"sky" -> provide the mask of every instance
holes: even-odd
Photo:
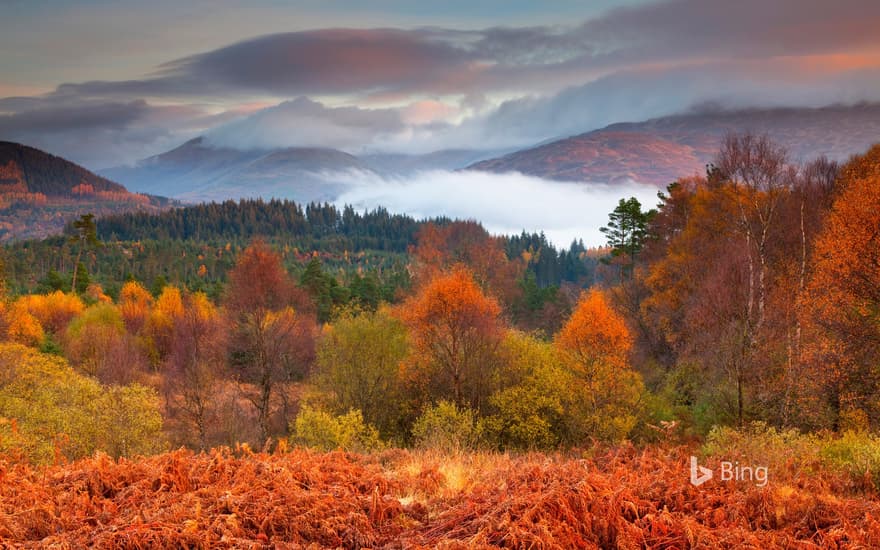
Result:
[[[733,107],[810,106],[880,100],[880,3],[875,0],[672,0],[668,1],[462,0],[429,3],[410,0],[195,1],[3,0],[0,22],[0,139],[24,142],[97,169],[132,163],[204,134],[210,144],[243,149],[301,146],[335,147],[352,153],[377,152],[421,153],[450,148],[506,150],[587,131],[615,122],[640,120],[712,105]]]

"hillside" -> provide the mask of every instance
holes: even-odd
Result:
[[[97,175],[78,165],[64,159],[25,145],[9,142],[0,142],[0,242],[18,239],[37,238],[58,232],[71,220],[82,214],[90,212],[99,215],[136,211],[157,212],[168,205],[168,200],[128,192],[124,186]]]
[[[0,141],[0,193],[22,193],[41,194],[53,197],[75,197],[87,194],[89,187],[92,193],[127,193],[126,189],[121,185],[93,173],[82,167],[64,159],[22,144]]]
[[[502,173],[513,171],[557,180],[591,182],[611,182],[631,180],[661,186],[687,174],[703,172],[717,150],[722,137],[729,131],[764,133],[787,148],[793,160],[804,161],[823,155],[835,160],[843,160],[880,140],[880,104],[861,104],[853,106],[833,106],[815,109],[793,108],[706,111],[659,118],[642,122],[622,123],[470,165],[470,169]]]

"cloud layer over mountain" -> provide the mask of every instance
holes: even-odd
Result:
[[[325,28],[268,34],[170,60],[136,78],[114,79],[110,69],[106,79],[65,83],[45,94],[0,99],[0,139],[22,140],[99,167],[143,157],[207,131],[215,142],[242,148],[299,145],[324,145],[349,150],[416,152],[453,147],[493,149],[524,146],[553,137],[583,132],[609,123],[669,114],[709,102],[735,106],[817,106],[829,103],[880,100],[880,3],[867,0],[844,0],[831,4],[818,0],[707,2],[700,0],[669,0],[613,9],[579,23],[475,29],[447,27],[379,28]]]

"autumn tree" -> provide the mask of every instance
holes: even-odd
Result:
[[[471,221],[461,222],[457,221],[442,225],[428,223],[422,226],[417,235],[417,245],[411,250],[414,261],[417,285],[429,282],[440,273],[457,265],[464,265],[471,271],[473,278],[481,288],[499,298],[506,306],[514,303],[521,293],[517,283],[524,271],[524,265],[519,258],[508,260],[502,239],[490,235],[479,223]]]
[[[149,291],[136,281],[130,281],[124,284],[120,292],[118,303],[119,310],[128,331],[134,335],[140,332],[147,320],[154,300]]]
[[[504,384],[490,396],[491,412],[484,422],[486,438],[500,448],[529,450],[554,448],[566,441],[567,434],[566,405],[576,401],[568,397],[573,386],[568,383],[570,375],[564,368],[559,354],[553,344],[517,331],[508,331],[501,345],[502,362],[498,375]]]
[[[210,423],[217,408],[216,399],[225,362],[225,332],[221,317],[214,306],[204,294],[197,293],[184,296],[181,314],[176,317],[172,329],[169,352],[164,364],[165,375],[164,382],[166,398],[171,413],[184,427],[184,434],[195,433],[195,446],[202,451],[208,449]]]
[[[0,301],[0,337],[5,340],[34,347],[39,346],[45,338],[45,332],[38,319],[29,312],[23,303],[19,301],[11,303]]]
[[[503,334],[503,326],[499,318],[501,309],[497,302],[482,291],[469,270],[463,266],[457,266],[449,272],[438,275],[424,286],[417,295],[410,298],[400,308],[400,316],[409,328],[413,345],[410,380],[432,399],[452,399],[457,406],[479,410],[485,404],[485,399],[491,392],[491,378],[497,359],[497,350]]]
[[[830,414],[834,428],[868,422],[872,426],[880,425],[880,406],[876,401],[880,360],[880,214],[880,145],[875,145],[865,154],[855,158],[842,167],[838,181],[839,191],[815,247],[815,263],[806,298],[805,317],[811,328],[812,341],[810,347],[813,369],[809,377],[820,382],[817,388]],[[852,416],[864,416],[860,422]]]
[[[115,457],[160,452],[164,447],[159,400],[154,390],[136,384],[125,386],[103,386],[91,378],[78,373],[58,356],[43,354],[20,345],[0,344],[0,417],[15,419],[21,437],[11,443],[37,464],[51,462],[58,450],[68,459],[83,458],[101,450]],[[5,442],[0,432],[0,451],[13,451]]]
[[[147,349],[152,363],[157,366],[165,359],[170,351],[175,325],[184,314],[184,307],[182,295],[179,289],[172,285],[167,285],[162,290],[155,302],[154,306],[150,311],[143,329],[146,349]]]
[[[47,295],[36,294],[23,296],[18,300],[24,308],[40,322],[42,326],[55,334],[61,334],[73,318],[84,311],[85,305],[81,299],[75,294],[65,294],[59,290]]]
[[[591,437],[603,439],[618,439],[626,436],[633,427],[637,418],[637,406],[643,390],[641,379],[630,367],[628,360],[632,339],[624,319],[613,310],[603,291],[594,289],[583,294],[569,319],[556,336],[554,342],[570,381],[566,404],[571,412],[568,416],[568,435],[575,440]]]
[[[114,384],[126,384],[138,380],[146,370],[148,363],[134,336],[126,332],[123,319],[118,309],[113,304],[99,303],[88,308],[68,325],[62,340],[65,353],[75,367],[87,374],[95,377],[103,383]]]
[[[259,240],[244,250],[235,267],[230,271],[226,297],[226,308],[232,324],[231,357],[246,396],[257,409],[262,442],[267,441],[272,433],[271,419],[276,395],[281,399],[282,429],[286,429],[288,422],[285,412],[288,408],[288,394],[282,389],[285,383],[302,378],[308,371],[314,359],[315,322],[313,317],[301,309],[296,311],[293,306],[306,303],[302,291],[296,288],[282,264],[280,256]]]
[[[747,270],[746,339],[753,348],[764,322],[768,290],[768,252],[773,236],[772,230],[777,221],[777,210],[794,179],[793,168],[789,166],[786,149],[773,143],[767,136],[758,136],[747,133],[741,135],[729,134],[725,137],[715,163],[717,177],[722,181],[730,183],[738,194],[739,228],[745,240]]]

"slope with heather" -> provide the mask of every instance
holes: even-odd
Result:
[[[830,106],[822,108],[783,108],[736,110],[710,110],[658,118],[640,122],[617,123],[604,128],[472,164],[469,169],[496,172],[515,172],[565,181],[599,182],[634,181],[664,186],[683,176],[704,173],[706,164],[712,161],[724,135],[729,132],[749,132],[765,134],[788,149],[793,160],[806,161],[821,155],[840,161],[867,148],[880,139],[880,104],[861,104],[852,106]]]
[[[168,200],[128,192],[122,185],[97,175],[74,163],[34,148],[12,142],[0,142],[0,242],[14,240],[43,237],[60,231],[64,225],[79,215],[87,213],[106,214],[134,211],[157,212],[167,207]]]

